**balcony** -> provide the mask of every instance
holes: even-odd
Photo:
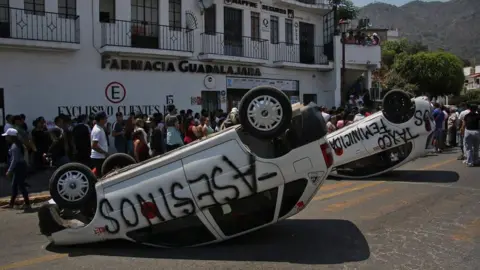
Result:
[[[312,12],[320,15],[324,15],[332,10],[332,5],[331,5],[329,0],[273,0],[273,4],[280,6],[278,7],[283,7],[291,9],[305,11],[310,13]]]
[[[253,65],[264,64],[268,62],[269,49],[269,44],[268,40],[239,36],[223,34],[224,33],[201,33],[201,39],[202,45],[200,54],[198,58],[204,61],[214,61],[230,63],[233,62],[240,62]]]
[[[194,40],[193,31],[185,28],[160,25],[146,22],[124,21],[116,20],[102,23],[102,42],[101,47],[102,52],[117,53],[128,55],[156,56],[164,58],[188,58],[193,56]]]
[[[65,50],[70,51],[80,49],[80,20],[79,16],[72,16],[63,14],[48,12],[41,12],[0,6],[0,47],[19,48],[19,47],[28,48],[32,48],[46,50]]]
[[[329,63],[327,56],[324,53],[324,47],[315,45],[313,46],[307,46],[296,44],[281,42],[283,43],[274,44],[274,66],[279,67],[295,69],[306,69],[333,70],[333,63]]]
[[[349,44],[345,44],[345,63],[348,65],[365,65],[369,66],[373,68],[379,68],[381,61],[381,47],[378,45],[365,45]]]

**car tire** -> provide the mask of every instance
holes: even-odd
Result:
[[[106,158],[102,166],[101,171],[102,176],[104,176],[116,169],[119,169],[132,165],[136,163],[135,159],[129,155],[124,153],[116,153]]]
[[[77,210],[85,206],[90,200],[95,199],[96,192],[95,189],[95,185],[97,181],[96,177],[89,167],[79,163],[68,163],[58,168],[53,174],[50,179],[49,186],[50,193],[52,198],[58,206],[59,208]]]
[[[400,90],[392,90],[385,95],[383,99],[383,113],[385,118],[389,121],[395,124],[399,124],[404,123],[410,120],[414,116],[415,110],[415,104],[412,100],[412,98],[407,92]]]
[[[292,117],[292,108],[290,100],[286,94],[274,87],[268,86],[258,86],[248,91],[241,100],[239,106],[239,118],[243,129],[253,136],[262,139],[270,139],[283,135],[290,125]],[[258,121],[260,121],[270,118],[270,127]],[[266,106],[259,102],[264,101],[267,97],[271,102]],[[261,108],[254,109],[255,104],[260,104]]]

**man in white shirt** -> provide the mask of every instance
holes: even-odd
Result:
[[[101,177],[101,170],[103,163],[108,155],[108,147],[107,136],[105,131],[105,127],[107,122],[107,116],[105,112],[98,112],[95,117],[96,124],[93,128],[91,134],[91,142],[92,148],[90,158],[91,158],[92,166],[96,171],[97,175]]]
[[[361,108],[363,109],[360,109],[359,113],[357,113],[354,117],[353,122],[356,122],[361,120],[365,118],[365,109]]]
[[[9,128],[13,128],[12,122],[13,118],[13,116],[12,115],[7,115],[6,118],[6,122],[4,126],[4,134]]]
[[[458,119],[460,123],[459,125],[460,129],[461,129],[463,122],[464,119],[467,114],[470,113],[470,109],[464,109],[466,108],[466,104],[463,103],[459,106],[463,109],[460,113]],[[464,160],[465,159],[464,150],[464,130],[460,130],[460,139],[459,146],[462,152],[462,154],[456,159],[460,160]]]
[[[325,121],[326,124],[329,120],[330,122],[331,115],[327,112],[327,108],[323,107],[321,109],[321,113]]]

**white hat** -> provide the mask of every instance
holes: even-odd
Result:
[[[235,107],[233,107],[231,111],[231,113],[238,113],[238,109]]]
[[[6,132],[1,135],[4,136],[16,136],[18,135],[18,131],[16,129],[12,128],[8,128]]]

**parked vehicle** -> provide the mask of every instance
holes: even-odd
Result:
[[[359,179],[377,176],[393,170],[419,157],[424,156],[432,144],[433,134],[435,127],[431,104],[423,98],[411,98],[408,93],[398,90],[394,90],[387,93],[383,101],[383,110],[376,113],[337,131],[328,134],[327,139],[335,153],[334,167],[330,175],[344,178]]]
[[[281,91],[269,86],[261,86],[250,90],[242,99],[239,106],[240,124],[165,154],[137,164],[131,157],[123,154],[115,154],[107,158],[102,169],[103,178],[97,179],[90,169],[78,163],[71,163],[58,168],[51,180],[50,192],[53,198],[50,204],[41,208],[38,214],[40,231],[56,245],[69,245],[96,242],[114,239],[125,239],[149,245],[166,247],[177,246],[194,246],[217,242],[250,232],[287,218],[301,211],[311,200],[329,173],[333,163],[333,153],[326,139],[326,125],[315,104],[305,106],[298,104],[291,105],[288,97]]]

